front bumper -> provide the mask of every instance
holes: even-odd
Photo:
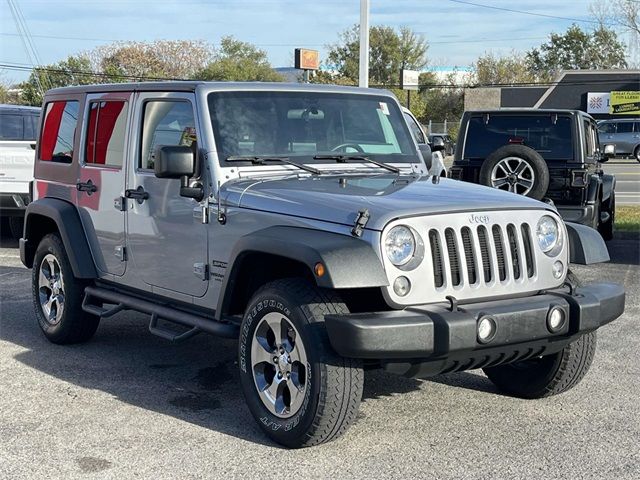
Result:
[[[442,305],[417,307],[396,311],[325,316],[325,322],[330,341],[336,352],[345,357],[380,360],[387,369],[411,376],[424,376],[449,371],[477,368],[515,361],[530,357],[557,352],[583,334],[594,330],[618,318],[624,312],[625,294],[622,286],[608,282],[576,288],[572,295],[567,287],[528,297],[461,305],[456,312]],[[479,343],[477,336],[477,325],[480,319],[488,316],[494,319],[496,327],[495,336],[487,344]],[[559,307],[564,311],[567,320],[559,331],[552,333],[547,326],[547,317],[552,307]]]
[[[0,193],[0,214],[8,216],[19,216],[24,215],[27,206],[30,202],[30,195],[27,193]]]

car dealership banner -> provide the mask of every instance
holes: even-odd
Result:
[[[595,93],[589,92],[587,100],[587,113],[592,114],[610,114],[610,93]]]
[[[616,114],[633,115],[640,115],[640,91],[612,91],[610,95],[610,113],[616,115]]]

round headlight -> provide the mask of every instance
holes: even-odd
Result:
[[[557,246],[561,245],[560,230],[557,221],[553,218],[545,214],[538,222],[536,229],[536,235],[539,246],[544,253],[550,254]]]
[[[394,265],[399,266],[403,265],[410,261],[414,254],[416,247],[416,241],[414,236],[409,227],[403,226],[396,226],[391,229],[386,236],[384,244],[387,257]]]

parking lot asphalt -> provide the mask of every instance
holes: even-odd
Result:
[[[264,437],[245,406],[237,376],[234,342],[203,335],[177,346],[149,334],[145,316],[135,313],[122,313],[103,322],[91,343],[61,347],[46,342],[35,321],[30,290],[30,271],[21,266],[15,241],[0,239],[0,478],[439,478],[547,478],[640,479],[640,339],[638,320],[640,313],[640,238],[630,235],[609,243],[612,263],[575,269],[584,281],[613,281],[625,283],[628,292],[626,312],[620,319],[600,330],[598,351],[593,366],[581,384],[565,394],[533,402],[504,396],[478,371],[444,375],[426,381],[406,379],[375,371],[367,372],[364,395],[358,422],[341,439],[319,447],[294,451],[282,449]]]

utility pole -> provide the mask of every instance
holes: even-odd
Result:
[[[367,88],[369,83],[368,81],[369,73],[369,0],[360,0],[360,35],[359,58],[359,87]]]

